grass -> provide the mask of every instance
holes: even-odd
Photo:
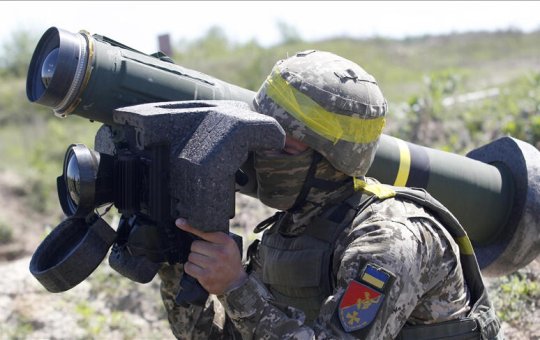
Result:
[[[6,339],[11,339],[16,340],[21,339],[27,339],[35,330],[34,325],[32,321],[21,317],[17,315],[12,316],[17,319],[16,327],[13,328],[5,325],[0,325],[0,334],[2,334],[2,337]]]
[[[161,308],[161,301],[158,296],[157,286],[152,284],[142,285],[131,281],[112,270],[105,259],[90,276],[87,280],[91,285],[86,300],[77,300],[74,306],[74,311],[78,315],[77,324],[83,329],[89,338],[101,338],[109,336],[113,333],[120,333],[123,339],[137,339],[139,326],[128,319],[131,314],[137,314],[141,313],[139,304],[144,303],[150,304],[154,303]],[[154,298],[156,301],[147,301]]]
[[[498,279],[496,290],[491,292],[491,296],[498,316],[504,321],[516,326],[522,326],[526,327],[531,321],[526,317],[531,315],[525,311],[534,311],[539,307],[540,295],[540,287],[538,274],[517,272]]]
[[[0,220],[0,245],[6,244],[11,242],[13,239],[13,231],[10,225],[1,219]]]

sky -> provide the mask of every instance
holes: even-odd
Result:
[[[373,36],[400,38],[429,34],[440,34],[478,30],[494,30],[514,28],[526,31],[540,29],[540,2],[522,1],[431,1],[239,1],[39,1],[0,1],[0,46],[9,36],[11,32],[22,29],[42,33],[52,25],[75,33],[82,30],[107,36],[124,44],[147,53],[154,53],[157,49],[157,35],[169,33],[174,44],[184,39],[192,40],[202,36],[213,26],[221,27],[228,38],[239,43],[254,39],[265,47],[278,43],[281,37],[277,24],[281,21],[294,27],[302,38],[309,41],[338,36],[365,38]]]

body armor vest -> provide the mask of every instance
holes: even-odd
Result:
[[[317,216],[300,236],[286,237],[279,232],[281,226],[288,217],[286,213],[264,233],[259,248],[259,254],[262,264],[262,279],[278,302],[303,310],[306,316],[306,325],[312,326],[319,313],[323,300],[333,293],[336,274],[332,269],[333,251],[340,235],[352,222],[354,218],[373,202],[393,196],[414,202],[422,206],[435,215],[456,241],[460,248],[460,257],[466,282],[471,294],[471,311],[466,319],[433,324],[413,326],[405,324],[397,339],[412,339],[416,340],[437,337],[461,339],[488,339],[497,338],[500,325],[489,302],[472,246],[462,227],[453,215],[440,203],[423,190],[388,186],[384,185],[384,197],[368,191],[358,192],[342,203],[331,206]],[[388,195],[388,189],[393,193]]]

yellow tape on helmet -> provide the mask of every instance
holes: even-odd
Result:
[[[335,144],[340,140],[361,144],[369,143],[375,141],[381,134],[385,124],[385,117],[371,118],[372,119],[348,116],[336,113],[330,112],[325,109],[306,95],[296,89],[283,79],[277,67],[268,78],[266,93],[277,104],[316,133],[331,141]]]

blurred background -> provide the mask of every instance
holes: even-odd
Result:
[[[420,145],[462,154],[507,134],[540,148],[540,2],[324,2],[158,2],[48,2],[19,2],[1,1],[0,6],[0,339],[75,339],[84,338],[135,339],[172,338],[160,300],[157,280],[145,285],[133,283],[110,269],[105,261],[86,281],[66,293],[50,294],[28,272],[29,258],[43,237],[64,218],[58,203],[55,182],[61,171],[64,154],[68,145],[77,142],[91,146],[99,125],[78,117],[56,118],[50,109],[29,103],[25,93],[26,74],[33,50],[47,28],[54,26],[74,32],[84,30],[106,36],[145,53],[152,53],[161,48],[178,64],[256,91],[277,60],[307,49],[327,50],[357,62],[377,79],[389,103],[390,110],[385,133]],[[509,339],[540,339],[539,260],[506,277],[487,279],[492,296]],[[273,212],[254,200],[238,195],[236,216],[230,225],[245,235],[246,241],[252,240],[251,228]]]

